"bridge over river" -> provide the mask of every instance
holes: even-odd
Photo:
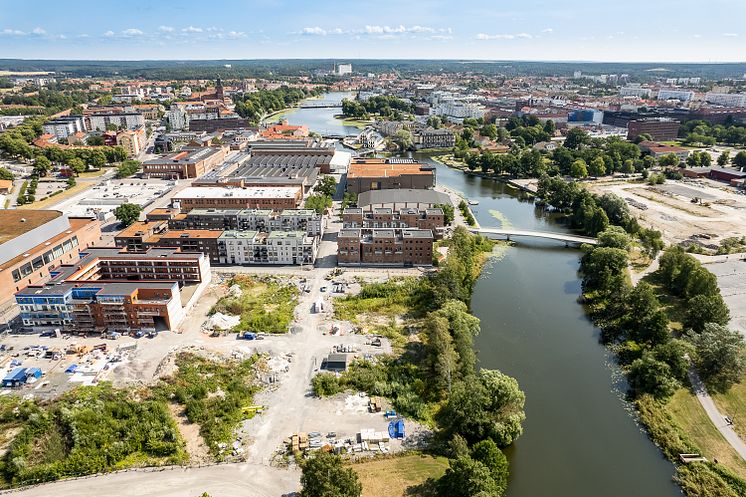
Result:
[[[564,233],[517,229],[511,228],[507,229],[489,228],[469,228],[471,232],[487,236],[501,236],[509,240],[516,237],[527,237],[549,239],[563,242],[567,245],[571,244],[585,244],[596,245],[598,242],[596,238],[569,234]]]

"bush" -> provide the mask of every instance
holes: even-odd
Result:
[[[335,374],[331,373],[320,373],[312,378],[312,387],[315,395],[322,397],[334,395],[342,391],[339,380]]]

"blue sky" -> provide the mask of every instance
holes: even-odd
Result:
[[[161,59],[354,58],[429,58],[630,61],[746,61],[746,0],[493,0],[489,1],[385,0],[372,1],[284,0],[130,0],[123,2],[76,0],[57,1],[0,0],[0,58],[106,59],[112,60]]]

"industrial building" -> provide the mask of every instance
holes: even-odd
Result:
[[[240,188],[218,187],[189,187],[176,194],[172,199],[172,205],[184,211],[200,208],[229,209],[248,209],[252,208],[280,210],[285,209],[293,209],[299,206],[303,196],[302,187],[260,187]]]
[[[180,151],[164,157],[146,161],[142,164],[144,177],[150,177],[170,179],[177,179],[196,178],[209,172],[224,161],[226,154],[226,149],[222,147],[185,147]]]
[[[633,140],[643,134],[649,135],[654,141],[669,141],[677,138],[680,126],[680,121],[668,118],[644,118],[630,120],[627,125],[628,133],[628,139]]]
[[[411,159],[393,158],[374,158],[372,159],[356,159],[350,164],[347,176],[347,183],[346,188],[348,192],[358,194],[372,190],[395,189],[429,189],[435,187],[435,168],[428,165],[421,164]]]
[[[432,230],[414,229],[373,229],[343,228],[338,234],[338,249],[337,256],[339,265],[406,266],[427,266],[432,265],[434,236]]]

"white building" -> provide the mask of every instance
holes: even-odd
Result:
[[[352,73],[352,65],[350,64],[339,64],[337,67],[336,74],[339,76],[344,76]]]
[[[183,107],[176,105],[172,105],[171,107],[165,114],[166,119],[170,126],[172,130],[177,131],[188,129],[189,125],[189,116],[183,108]]]
[[[657,100],[678,100],[683,102],[687,102],[693,99],[694,93],[690,91],[660,88],[658,92]]]
[[[736,94],[708,92],[705,96],[705,101],[711,104],[727,107],[746,107],[746,94]]]
[[[44,133],[55,135],[59,139],[65,139],[69,136],[86,130],[84,120],[82,116],[63,116],[56,119],[48,121],[43,125]]]
[[[619,96],[624,97],[650,98],[652,92],[650,88],[642,87],[638,85],[629,85],[619,89]]]
[[[135,129],[145,126],[145,120],[143,114],[138,112],[126,112],[124,113],[116,113],[92,114],[87,117],[88,125],[89,130],[107,131],[107,126],[112,125],[124,129]]]
[[[245,265],[260,264],[294,265],[307,264],[314,264],[318,249],[318,237],[308,235],[301,231],[276,231],[268,234],[256,231],[241,231],[229,230],[220,235],[218,242],[219,259],[221,264]]]
[[[483,118],[486,112],[485,107],[478,103],[464,100],[454,100],[445,100],[439,103],[435,109],[435,114],[444,116],[450,121],[460,123],[466,118]]]

